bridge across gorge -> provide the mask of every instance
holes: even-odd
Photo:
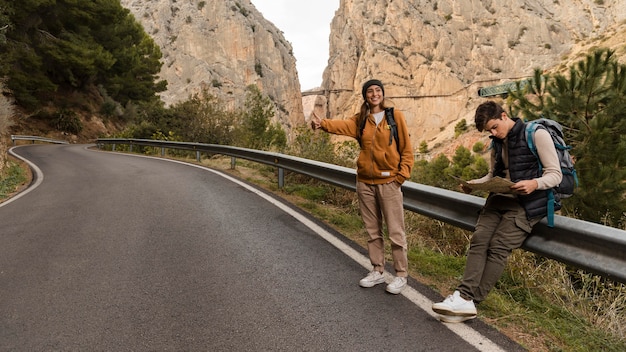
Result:
[[[456,95],[463,91],[468,91],[472,89],[476,90],[478,96],[485,97],[505,94],[510,90],[514,90],[516,87],[516,82],[519,81],[522,87],[526,84],[530,76],[524,76],[522,77],[498,78],[477,81],[473,82],[451,93],[432,94],[412,95],[391,95],[387,98],[404,99],[410,99],[433,98],[448,97]],[[328,99],[331,93],[335,93],[354,92],[354,89],[331,89],[329,90],[318,90],[301,92],[302,96],[324,95]],[[492,84],[504,80],[511,80],[511,82],[495,85]],[[487,83],[492,85],[483,87],[483,85]]]

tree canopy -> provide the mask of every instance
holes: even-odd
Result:
[[[575,163],[580,183],[573,197],[564,201],[564,210],[570,215],[586,220],[615,225],[616,221],[623,220],[626,208],[626,66],[619,63],[613,55],[613,51],[606,49],[598,49],[582,60],[571,66],[567,74],[543,74],[541,70],[535,70],[533,82],[522,89],[510,92],[511,113],[532,120],[542,116],[554,119],[563,126],[567,142],[573,146],[572,154],[575,158]]]
[[[271,100],[263,94],[256,85],[251,85],[247,87],[245,108],[241,113],[235,133],[235,145],[248,148],[265,150],[274,148],[279,149],[285,147],[287,142],[286,134],[278,122],[272,123],[272,117],[274,117],[274,106]]]
[[[157,99],[156,93],[165,90],[165,81],[155,82],[161,67],[159,49],[127,9],[123,8],[118,0],[34,0],[14,1],[0,0],[0,20],[6,22],[3,34],[6,40],[0,41],[0,74],[7,77],[7,86],[13,93],[18,104],[27,108],[36,108],[58,91],[75,91],[98,85],[104,88],[110,97],[123,105],[130,101],[148,101]]]

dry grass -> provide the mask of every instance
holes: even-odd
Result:
[[[9,98],[2,94],[0,94],[0,173],[1,175],[6,165],[6,152],[8,148],[7,137],[9,129],[14,123],[13,119],[14,115],[14,107],[13,103]],[[0,82],[0,92],[4,91],[4,83]]]
[[[530,350],[535,351],[583,351],[588,350],[619,351],[626,348],[626,311],[626,286],[605,280],[598,276],[573,270],[561,263],[521,250],[516,250],[512,255],[503,278],[488,300],[486,309],[481,318]],[[464,262],[463,257],[467,250],[471,233],[441,222],[407,211],[405,217],[410,256],[411,276],[445,295],[458,284]],[[335,200],[324,203],[324,207],[332,208],[331,212],[347,211],[358,217],[352,192],[340,190],[333,195]],[[217,158],[206,162],[208,166],[215,167],[235,174],[244,179],[258,178],[258,171],[239,166],[234,170],[228,170],[230,161]],[[366,246],[366,237],[363,231],[350,231],[337,227],[340,232],[362,246]],[[265,187],[297,205],[307,202],[300,197],[279,191],[273,186]],[[558,324],[545,311],[562,308],[566,323]],[[275,178],[263,181],[266,185],[277,182]],[[569,334],[580,335],[573,343]],[[604,341],[606,336],[612,336],[611,341]],[[602,336],[604,330],[609,333]]]
[[[13,120],[14,114],[14,107],[13,103],[9,98],[2,94],[0,94],[0,134],[6,134],[9,128],[14,124]],[[0,82],[0,92],[4,90],[4,84]]]

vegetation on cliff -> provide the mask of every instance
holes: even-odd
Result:
[[[130,102],[146,102],[158,99],[156,93],[165,89],[167,82],[155,80],[160,68],[161,51],[128,11],[121,6],[119,0],[77,1],[57,0],[33,0],[29,1],[0,1],[0,17],[3,39],[0,45],[0,75],[6,78],[7,87],[12,93],[18,106],[32,111],[51,103],[56,106],[69,107],[67,97],[75,94],[82,95],[94,87],[100,87],[106,95],[123,106]]]
[[[543,74],[538,68],[535,72],[533,83],[510,93],[508,97],[513,114],[532,120],[542,116],[554,119],[563,126],[567,141],[573,146],[572,152],[580,183],[575,196],[563,202],[565,206],[563,212],[569,216],[622,228],[626,226],[626,65],[619,63],[611,50],[597,49],[582,60],[571,66],[567,73]]]

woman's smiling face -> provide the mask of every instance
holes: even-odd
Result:
[[[384,95],[382,90],[380,86],[375,85],[369,86],[366,91],[366,100],[370,107],[374,107],[377,106],[382,103]]]

